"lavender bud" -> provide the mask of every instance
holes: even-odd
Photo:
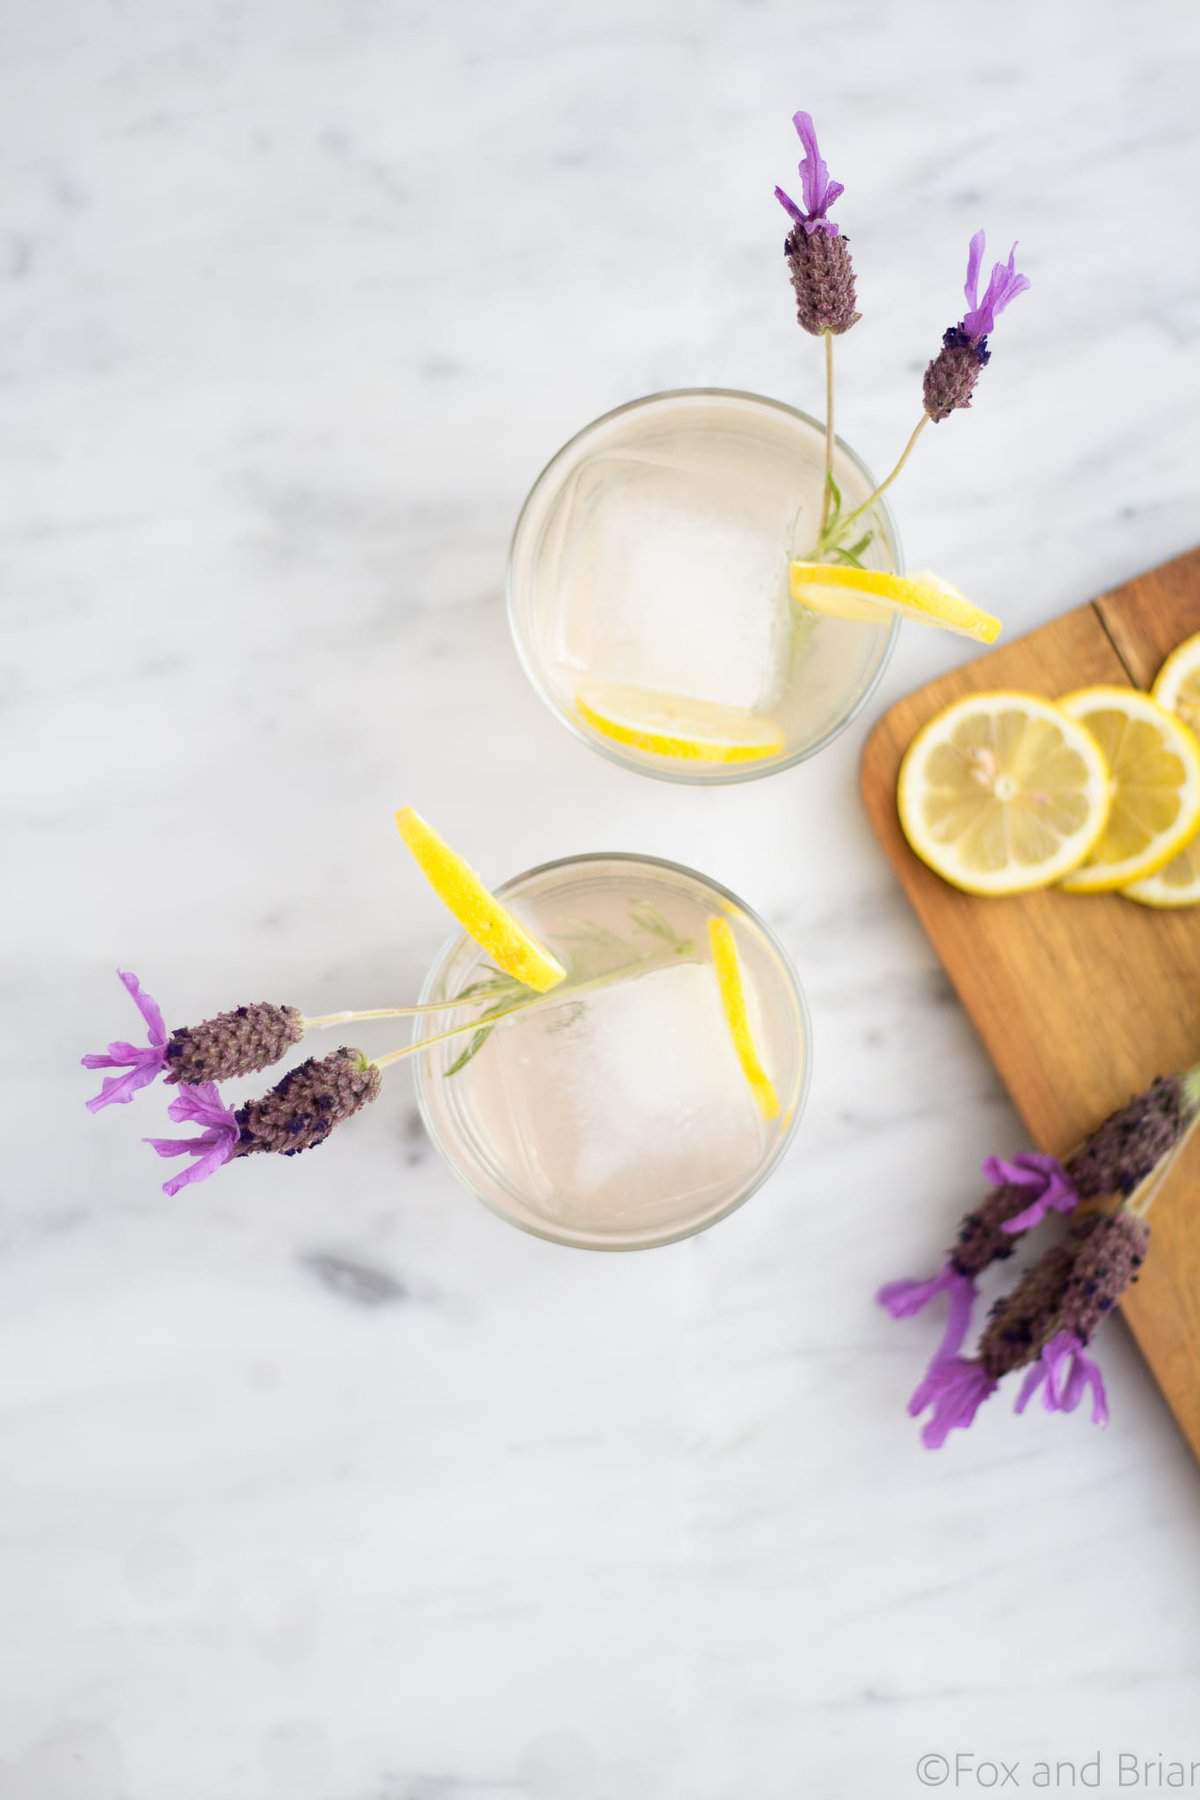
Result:
[[[266,1095],[239,1108],[235,1115],[240,1134],[234,1156],[262,1151],[293,1155],[322,1143],[336,1124],[348,1118],[377,1097],[382,1083],[381,1071],[358,1050],[343,1046],[321,1059],[309,1058],[285,1075]]]
[[[795,295],[798,323],[809,333],[820,336],[825,330],[839,336],[854,325],[861,316],[855,309],[855,277],[846,237],[820,230],[808,231],[798,224],[785,239],[785,255]]]
[[[1015,1252],[1017,1239],[1002,1230],[1005,1222],[1021,1213],[1029,1205],[1029,1189],[1013,1184],[1004,1184],[991,1191],[984,1201],[961,1221],[956,1243],[949,1259],[959,1274],[973,1278],[993,1262],[1006,1259]]]
[[[1066,1164],[1067,1173],[1082,1198],[1099,1198],[1115,1195],[1128,1198],[1180,1141],[1200,1110],[1200,1093],[1191,1075],[1158,1077],[1149,1088],[1109,1115]]]
[[[1083,1346],[1136,1279],[1149,1247],[1150,1231],[1148,1224],[1123,1208],[1114,1213],[1091,1215],[1092,1230],[1078,1247],[1060,1302],[1058,1327],[1073,1334]],[[1080,1220],[1071,1233],[1075,1237],[1087,1220]]]
[[[192,1085],[216,1082],[253,1073],[276,1062],[304,1035],[303,1016],[296,1008],[259,1003],[224,1012],[193,1027],[175,1030],[165,1045],[165,1082]]]
[[[980,1341],[978,1357],[990,1377],[995,1380],[1035,1359],[1057,1323],[1060,1302],[1074,1265],[1075,1251],[1062,1243],[1051,1247],[1026,1272],[1014,1290],[995,1303]]]
[[[932,421],[941,422],[955,409],[969,407],[973,391],[981,369],[990,358],[985,339],[978,345],[973,344],[958,326],[952,326],[944,333],[942,349],[927,367],[924,377],[924,409]]]

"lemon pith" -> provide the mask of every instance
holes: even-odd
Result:
[[[955,588],[927,570],[908,576],[841,565],[798,562],[790,564],[789,579],[791,596],[796,603],[812,611],[847,619],[881,620],[896,614],[967,636],[987,645],[994,642],[1002,629],[1000,620],[973,604]]]
[[[1148,694],[1118,685],[1097,685],[1063,697],[1060,706],[1095,737],[1109,767],[1113,803],[1104,830],[1083,863],[1060,882],[1071,893],[1109,892],[1148,878],[1164,867],[1193,838],[1200,823],[1200,744],[1185,724]]]
[[[1004,690],[970,695],[948,705],[916,734],[900,766],[897,797],[901,827],[915,853],[946,880],[970,893],[997,896],[1026,892],[1060,879],[1083,860],[1103,832],[1109,808],[1108,773],[1101,753],[1087,731],[1042,697],[1017,691]]]
[[[470,937],[483,947],[497,967],[539,993],[550,990],[566,977],[562,964],[522,926],[515,916],[496,899],[466,862],[454,852],[410,805],[396,811],[395,822],[402,838],[432,888]]]
[[[593,684],[576,692],[576,708],[584,723],[611,741],[652,754],[678,759],[724,764],[759,760],[780,754],[785,748],[785,735],[775,722],[756,714],[723,705],[631,686]]]
[[[779,1116],[780,1103],[774,1086],[762,1065],[750,1026],[740,965],[734,934],[728,920],[718,917],[709,917],[708,927],[712,956],[723,1010],[737,1057],[763,1119],[769,1121]]]

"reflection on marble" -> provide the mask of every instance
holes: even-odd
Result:
[[[501,598],[507,532],[540,461],[579,424],[636,391],[710,381],[819,405],[819,358],[792,325],[771,185],[795,167],[789,112],[808,104],[823,124],[859,269],[864,321],[844,346],[841,421],[870,463],[885,463],[917,414],[921,368],[957,307],[967,237],[982,220],[1000,247],[1019,234],[1034,290],[1005,319],[973,411],[928,434],[897,504],[907,547],[1022,629],[1195,540],[1200,26],[1184,7],[852,5],[819,13],[772,0],[420,5],[371,0],[123,0],[99,9],[50,0],[0,18],[0,547],[7,637],[0,692],[6,827],[6,1173],[1,1204],[0,1793],[4,1800],[771,1800],[915,1794],[918,1755],[1195,1754],[1197,1473],[1119,1327],[1105,1347],[1115,1425],[991,1413],[938,1458],[921,1453],[902,1405],[936,1325],[895,1326],[869,1304],[878,1280],[926,1265],[975,1188],[980,1157],[1018,1147],[1017,1125],[871,840],[854,795],[860,726],[817,762],[759,786],[709,793],[638,781],[572,743],[527,691],[507,641]],[[705,1238],[636,1258],[589,1258],[519,1236],[461,1194],[423,1141],[403,1074],[341,1145],[287,1167],[242,1165],[168,1203],[138,1131],[159,1128],[159,1102],[89,1120],[78,1053],[133,1026],[111,967],[134,966],[177,1021],[265,993],[316,1010],[411,996],[444,931],[390,831],[390,807],[413,799],[496,878],[557,854],[608,847],[678,856],[735,885],[784,935],[815,1012],[816,1080],[798,1147],[763,1196]],[[968,652],[909,630],[874,709]]]

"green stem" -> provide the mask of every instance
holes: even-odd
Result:
[[[837,536],[842,536],[847,528],[873,505],[897,478],[903,469],[916,444],[921,433],[929,421],[929,415],[924,412],[912,432],[902,453],[889,474],[868,496],[860,505],[838,522]],[[831,547],[819,539],[818,550],[823,551]]]
[[[826,390],[824,463],[821,506],[818,535],[818,541],[823,540],[827,527],[831,496],[831,482],[835,440],[833,334],[827,329],[823,334],[824,341]]]
[[[645,958],[581,983],[560,983],[549,991],[518,1002],[483,1019],[475,1019],[455,1026],[373,1059],[377,1067],[383,1069],[420,1051],[486,1025],[490,1027],[515,1014],[535,1010],[595,991],[638,973],[646,973],[686,963],[699,963],[702,959],[692,956],[675,956],[660,958]],[[443,1008],[457,1003],[450,1001],[440,1003]]]
[[[405,1017],[444,1011],[456,1006],[470,1003],[479,999],[479,995],[467,994],[451,1000],[399,1007],[353,1011],[340,1011],[312,1017],[305,1017],[302,1022],[305,1031],[339,1026],[345,1024],[376,1019]]]

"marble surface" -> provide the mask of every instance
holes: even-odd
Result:
[[[985,1152],[1019,1147],[1019,1128],[869,835],[854,793],[861,724],[815,763],[752,787],[698,793],[633,778],[571,742],[524,685],[506,635],[501,582],[513,513],[539,464],[578,425],[633,393],[698,382],[747,387],[819,406],[819,356],[792,324],[771,185],[794,170],[793,108],[819,115],[858,264],[864,318],[842,355],[841,422],[868,461],[884,464],[916,416],[920,371],[956,309],[967,236],[982,221],[999,247],[1018,235],[1034,289],[1004,321],[974,411],[929,434],[896,502],[911,561],[935,564],[1019,631],[1196,540],[1200,24],[1178,3],[800,8],[780,0],[420,5],[417,0],[44,0],[0,13],[0,561],[4,585],[5,1142],[0,1271],[0,1795],[6,1800],[769,1800],[915,1795],[924,1752],[1014,1761],[1028,1790],[1036,1757],[1117,1756],[1195,1757],[1200,1483],[1166,1410],[1119,1326],[1107,1335],[1114,1428],[992,1411],[939,1457],[921,1452],[902,1405],[935,1327],[892,1325],[870,1303],[878,1280],[925,1265],[953,1226]],[[140,1133],[160,1128],[160,1096],[91,1120],[79,1052],[133,1028],[112,965],[137,968],[176,1022],[264,992],[318,1010],[411,995],[444,933],[388,823],[401,799],[413,799],[494,878],[576,849],[646,849],[691,862],[740,889],[781,932],[805,980],[816,1023],[815,1085],[798,1145],[765,1193],[706,1237],[648,1255],[609,1259],[557,1249],[510,1230],[461,1193],[421,1136],[407,1077],[322,1156],[252,1167],[166,1202]],[[965,653],[955,642],[907,631],[872,711]]]

